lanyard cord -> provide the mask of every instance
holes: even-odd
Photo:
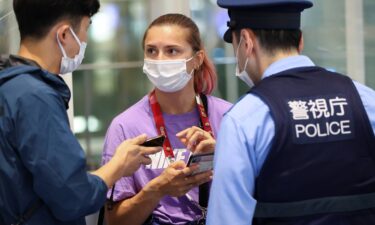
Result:
[[[157,132],[158,132],[158,135],[163,135],[166,137],[163,146],[164,153],[167,158],[169,158],[170,161],[174,161],[175,157],[174,156],[173,149],[166,131],[166,128],[164,120],[160,106],[156,98],[155,90],[149,94],[149,100],[150,106],[152,110],[155,123]],[[200,121],[201,128],[208,132],[213,136],[213,134],[211,126],[206,112],[205,107],[200,96],[196,94],[196,100],[198,111],[199,111]]]

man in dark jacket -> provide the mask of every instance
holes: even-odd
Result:
[[[161,149],[149,147],[149,148],[138,146],[148,138],[142,135],[121,144],[112,160],[100,169],[91,173],[86,173],[84,152],[69,127],[66,111],[71,95],[67,86],[59,75],[74,71],[80,64],[83,58],[87,37],[87,30],[90,24],[90,17],[99,10],[99,0],[14,0],[14,9],[17,19],[21,36],[21,46],[18,54],[0,60],[0,221],[0,225],[21,224],[36,225],[49,224],[85,224],[84,216],[98,210],[104,203],[107,191],[119,177],[131,175],[142,164],[147,164],[151,162],[147,155],[155,153]]]

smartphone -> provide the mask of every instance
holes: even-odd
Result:
[[[142,142],[141,146],[150,147],[162,147],[165,139],[165,136],[164,135],[160,135],[160,136],[153,137],[147,140],[143,143]]]
[[[193,175],[208,171],[213,169],[213,164],[214,154],[213,152],[211,153],[206,153],[196,154],[192,154],[190,157],[187,165],[188,167],[194,164],[199,164],[199,169],[191,174]]]

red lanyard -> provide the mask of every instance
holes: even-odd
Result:
[[[157,101],[155,91],[152,91],[149,95],[149,100],[158,134],[159,135],[163,135],[165,136],[165,140],[163,146],[165,156],[171,160],[175,159],[174,158],[173,148],[172,147],[167,134],[166,131],[165,123],[163,118],[161,109],[159,104]],[[212,130],[208,117],[208,115],[206,114],[204,106],[201,99],[199,95],[196,95],[196,100],[200,117],[201,123],[202,128],[213,136],[214,136]]]

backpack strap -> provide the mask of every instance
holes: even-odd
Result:
[[[200,97],[202,101],[203,105],[207,115],[208,115],[208,103],[207,96],[203,94],[200,94]]]
[[[109,211],[113,209],[113,204],[115,203],[113,199],[114,194],[115,184],[114,184],[111,190],[111,194],[110,199],[107,200],[106,205],[105,205],[100,209],[97,225],[104,225],[105,206],[107,206],[107,210],[109,210]]]
[[[104,218],[105,210],[105,206],[101,207],[99,214],[97,225],[104,225]]]
[[[207,208],[208,204],[209,196],[209,190],[210,186],[209,182],[208,182],[199,186],[199,205],[205,208]],[[202,101],[204,107],[207,115],[208,115],[208,103],[207,96],[203,94],[200,94],[200,97]]]
[[[37,199],[30,208],[29,208],[18,218],[16,223],[15,223],[11,225],[22,225],[26,223],[35,213],[36,211],[42,207],[43,203],[41,199]]]

